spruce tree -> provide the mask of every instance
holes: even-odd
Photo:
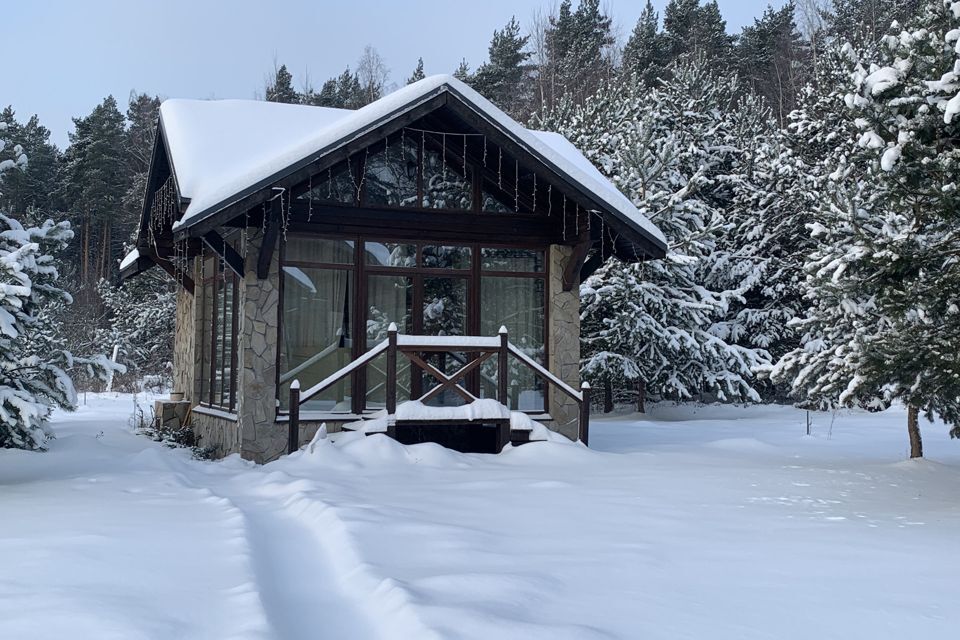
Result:
[[[265,90],[265,100],[273,102],[288,103],[292,104],[300,101],[297,91],[293,87],[293,80],[292,76],[285,65],[281,65],[275,70],[273,78],[270,79]]]
[[[423,57],[418,58],[418,63],[414,71],[407,81],[407,84],[411,84],[425,78],[424,66]]]
[[[524,121],[530,112],[532,99],[530,76],[532,68],[528,61],[532,54],[527,50],[528,36],[521,35],[520,26],[514,16],[503,29],[495,31],[488,49],[489,56],[488,61],[481,65],[471,79],[471,85],[480,93],[517,120]]]
[[[631,35],[624,48],[622,55],[622,71],[626,76],[635,75],[646,84],[652,86],[655,80],[663,75],[665,70],[664,48],[665,44],[659,30],[659,16],[655,11],[651,0],[647,0],[646,4]]]
[[[960,135],[960,86],[955,75],[960,63],[956,46],[960,36],[960,4],[930,0],[908,29],[890,33],[865,59],[857,59],[847,47],[853,69],[836,103],[849,153],[831,158],[830,186],[823,191],[810,226],[818,244],[807,260],[807,297],[811,305],[798,325],[803,332],[802,346],[779,360],[772,376],[792,381],[795,392],[808,402],[826,406],[860,406],[879,410],[898,400],[907,405],[911,457],[923,456],[917,414],[937,415],[953,427],[950,435],[960,435],[960,366],[955,355],[960,351],[960,274],[958,270],[960,210],[956,184],[956,169],[960,154],[956,141]]]

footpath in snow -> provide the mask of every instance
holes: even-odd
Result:
[[[960,623],[955,600],[960,558],[953,550],[960,531],[960,442],[949,441],[943,424],[923,425],[928,460],[908,462],[904,412],[813,414],[813,434],[804,435],[804,412],[782,407],[654,407],[652,415],[599,418],[593,423],[593,449],[555,442],[530,444],[496,455],[462,455],[434,445],[403,446],[380,435],[343,434],[270,465],[256,466],[234,457],[221,462],[200,462],[132,433],[132,396],[93,396],[77,413],[56,415],[57,438],[46,454],[0,450],[0,638],[512,638],[561,640],[603,638],[954,638]]]

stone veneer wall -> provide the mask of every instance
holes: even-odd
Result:
[[[191,415],[191,424],[199,447],[210,450],[210,456],[215,459],[241,452],[241,445],[240,430],[236,420],[223,416],[206,413],[204,409],[195,407]]]
[[[548,369],[576,390],[580,388],[580,319],[579,280],[569,292],[564,291],[562,279],[564,268],[572,256],[573,248],[559,245],[551,245],[548,260],[549,275],[548,290],[549,294],[548,353]],[[554,421],[549,427],[576,441],[579,434],[579,409],[576,402],[555,388],[550,388],[549,411]]]
[[[194,396],[195,361],[195,334],[196,326],[194,304],[195,296],[178,286],[176,302],[175,329],[173,351],[173,391],[184,393],[184,399],[191,400]]]
[[[259,228],[248,228],[249,238],[246,249],[245,276],[240,288],[240,312],[238,336],[240,350],[238,354],[238,411],[240,431],[242,437],[241,454],[244,458],[263,463],[276,459],[286,452],[287,425],[275,422],[277,390],[276,377],[280,290],[279,259],[279,247],[275,247],[267,279],[257,279],[257,263],[263,235]]]

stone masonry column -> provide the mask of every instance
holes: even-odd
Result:
[[[242,438],[241,457],[260,463],[270,462],[286,452],[286,427],[276,423],[276,392],[279,296],[279,248],[275,246],[267,279],[257,279],[257,263],[263,236],[259,227],[249,227],[244,270],[245,276],[240,285],[238,343],[238,369],[240,375],[237,388],[238,397],[237,410]]]
[[[175,327],[173,350],[173,391],[183,393],[186,400],[194,401],[197,396],[194,389],[194,385],[196,374],[196,361],[195,357],[197,325],[195,314],[195,296],[200,294],[197,290],[193,296],[182,287],[178,286],[176,296]]]
[[[573,248],[560,245],[551,245],[548,258],[548,297],[549,313],[548,336],[548,369],[576,390],[580,387],[580,322],[579,279],[569,291],[564,291],[562,279],[564,269],[572,256]],[[555,388],[550,388],[549,411],[553,419],[552,429],[574,440],[578,437],[579,425],[579,410],[576,402]]]

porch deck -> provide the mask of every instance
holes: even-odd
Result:
[[[579,390],[573,388],[509,341],[507,329],[502,326],[497,337],[399,335],[396,324],[390,324],[386,339],[343,368],[301,393],[299,380],[294,380],[290,387],[288,431],[288,454],[299,449],[300,406],[341,380],[368,365],[380,354],[386,354],[385,410],[364,420],[345,425],[344,429],[386,434],[405,444],[435,442],[463,452],[500,452],[507,443],[519,444],[530,441],[530,430],[522,420],[513,421],[508,405],[509,371],[508,362],[512,359],[529,369],[547,385],[572,398],[579,406],[579,439],[588,445],[590,386],[584,381]],[[437,384],[416,400],[397,405],[397,355],[407,358],[411,364],[436,380]],[[497,360],[497,399],[479,398],[466,389],[463,383],[467,376],[495,356]],[[450,375],[429,364],[423,353],[472,353],[460,369]],[[459,396],[463,404],[455,406],[431,406],[431,402],[447,391]]]

